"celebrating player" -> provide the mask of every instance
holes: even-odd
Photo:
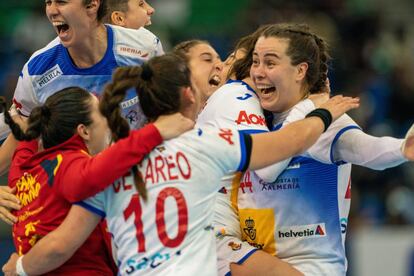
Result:
[[[134,182],[131,175],[119,179],[104,191],[74,207],[64,222],[58,229],[39,241],[26,256],[17,259],[15,254],[3,268],[4,273],[14,273],[16,261],[19,269],[23,269],[30,274],[43,273],[62,264],[66,260],[61,256],[70,256],[95,227],[102,217],[106,218],[116,246],[120,273],[125,274],[166,275],[192,275],[198,273],[203,269],[203,275],[217,275],[214,234],[211,226],[213,214],[212,209],[222,176],[232,170],[243,170],[248,167],[255,169],[278,161],[303,150],[311,145],[329,124],[331,116],[335,119],[348,110],[358,106],[358,99],[337,96],[326,103],[323,108],[308,115],[307,119],[294,123],[277,132],[267,134],[247,135],[231,129],[198,128],[161,145],[151,152],[139,166],[140,174],[134,176],[139,180]],[[188,118],[194,119],[199,112],[201,95],[196,85],[191,80],[190,72],[184,60],[174,55],[165,55],[151,59],[141,67],[128,67],[117,69],[101,103],[101,110],[108,116],[108,122],[116,137],[122,138],[126,125],[119,129],[119,104],[129,87],[136,87],[144,113],[151,121],[162,115],[179,111]],[[148,191],[148,196],[137,193],[135,186],[145,187]],[[84,221],[84,227],[78,227],[78,220]],[[61,258],[54,258],[56,250]]]
[[[16,249],[20,255],[26,253],[38,240],[57,227],[66,216],[72,203],[86,198],[102,190],[116,179],[124,174],[146,154],[162,141],[161,137],[169,138],[190,128],[193,124],[179,114],[165,118],[140,130],[133,130],[127,138],[116,143],[95,157],[91,157],[106,148],[110,139],[110,133],[106,120],[99,111],[97,98],[81,88],[66,88],[49,97],[44,105],[35,108],[28,119],[28,126],[25,132],[12,120],[8,112],[5,113],[6,121],[10,126],[16,139],[28,141],[20,143],[14,155],[9,176],[9,185],[16,190],[22,206],[15,214],[20,220],[13,225],[13,236]],[[110,268],[111,256],[104,246],[103,229],[98,227],[73,258],[53,273],[83,273],[90,271],[107,275],[112,274]],[[38,136],[41,140],[44,150],[38,152]]]
[[[243,239],[289,263],[306,275],[345,275],[347,266],[344,246],[350,201],[351,189],[350,173],[352,163],[375,169],[383,169],[395,166],[413,158],[414,149],[412,129],[405,140],[388,137],[377,138],[364,133],[356,123],[346,114],[335,121],[310,149],[292,159],[288,165],[280,164],[286,168],[280,175],[275,174],[272,181],[263,181],[250,171],[245,175],[238,196],[238,207]],[[308,97],[309,93],[320,91],[326,85],[329,55],[325,41],[302,25],[273,25],[265,30],[256,43],[252,58],[251,75],[254,82],[259,91],[258,95],[263,108],[274,113],[273,123],[275,130],[287,124],[285,118],[291,109]]]

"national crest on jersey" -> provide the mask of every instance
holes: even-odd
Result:
[[[301,155],[292,158],[288,166],[277,178],[273,183],[268,183],[262,180],[253,172],[246,172],[238,191],[238,208],[243,239],[255,246],[288,262],[307,275],[344,275],[346,270],[344,242],[346,233],[346,226],[350,203],[350,180],[351,164],[334,161],[332,152],[335,144],[344,132],[358,127],[348,116],[344,116],[335,122],[331,126],[308,151]],[[253,236],[249,227],[256,230]]]
[[[108,46],[104,57],[96,64],[88,68],[79,68],[74,65],[70,57],[66,48],[60,43],[60,39],[56,38],[44,48],[34,53],[30,59],[25,65],[19,78],[13,101],[23,115],[28,116],[33,108],[44,103],[49,96],[64,88],[75,86],[83,88],[99,97],[102,94],[105,84],[110,81],[114,69],[121,66],[140,65],[152,57],[163,53],[162,47],[159,39],[146,29],[133,30],[110,25],[106,25]],[[123,114],[128,120],[132,128],[136,128],[142,125],[145,121],[135,93],[129,92],[126,98],[121,104]]]

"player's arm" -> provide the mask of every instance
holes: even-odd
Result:
[[[250,159],[250,169],[256,169],[261,168],[273,163],[278,162],[287,158],[298,154],[304,151],[314,144],[326,127],[323,121],[318,117],[312,116],[305,119],[290,124],[278,131],[264,134],[255,134],[251,135],[252,141],[252,151]],[[339,96],[335,96],[320,107],[328,110],[332,116],[332,119],[335,120],[349,110],[359,106],[359,99]]]
[[[13,154],[17,146],[18,142],[14,137],[12,134],[9,134],[3,143],[0,148],[0,175],[1,175],[5,174],[8,170],[10,166]]]
[[[26,274],[31,275],[40,275],[57,268],[67,261],[85,241],[96,227],[100,221],[101,217],[77,205],[73,205],[67,216],[60,226],[48,234],[32,247],[28,253],[20,257],[21,264],[17,264],[19,257],[16,253],[12,255],[7,263],[3,266],[3,272],[7,275],[16,275],[16,264],[22,266]]]
[[[376,137],[365,133],[359,129],[352,129],[343,133],[334,146],[333,151],[335,161],[343,161],[377,170],[381,170],[399,165],[408,160],[414,160],[414,139],[413,126],[408,132],[405,139],[398,139],[391,137]]]
[[[63,160],[62,165],[58,172],[60,180],[57,185],[60,193],[70,202],[75,202],[83,200],[103,190],[113,182],[131,169],[131,167],[137,164],[149,153],[164,140],[173,138],[193,127],[194,122],[185,117],[181,114],[177,113],[166,116],[162,116],[156,120],[153,124],[149,124],[141,129],[131,131],[129,136],[118,141],[94,157],[79,155],[68,162],[64,164],[65,160]]]
[[[288,124],[305,118],[308,113],[315,109],[315,106],[318,106],[329,99],[324,96],[317,95],[313,96],[313,100],[308,99],[300,102],[294,106],[289,114],[283,123],[284,126]],[[261,179],[268,183],[273,183],[277,178],[286,168],[289,164],[291,160],[290,157],[286,159],[266,167],[262,169],[256,170],[254,171],[257,176]]]
[[[39,105],[37,98],[34,91],[27,67],[28,65],[26,64],[23,69],[19,77],[13,98],[13,104],[9,112],[13,119],[24,129],[26,126],[26,119],[30,114],[31,111],[34,107]],[[10,133],[9,127],[4,123],[4,114],[0,123],[0,137],[4,138],[8,134],[7,138],[0,148],[0,175],[6,173],[10,165],[13,154],[17,146],[18,142]],[[5,102],[3,98],[0,102]],[[2,110],[5,105],[2,104]]]

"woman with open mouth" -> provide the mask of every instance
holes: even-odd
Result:
[[[69,1],[47,0],[45,4],[46,15],[56,32],[57,37],[46,46],[35,52],[23,68],[19,77],[13,100],[14,106],[17,111],[14,116],[28,117],[33,108],[44,103],[49,96],[62,89],[73,86],[79,86],[99,96],[103,90],[104,85],[111,79],[112,71],[119,66],[138,65],[152,57],[163,54],[162,46],[158,38],[149,31],[143,28],[136,30],[107,25],[102,22],[106,12],[106,0],[73,0]],[[122,112],[129,120],[132,128],[137,128],[144,123],[145,119],[140,109],[137,96],[128,96],[122,104],[123,108]],[[10,135],[0,149],[0,172],[5,172],[9,166],[12,155],[17,143]]]
[[[409,131],[405,139],[398,139],[390,137],[374,137],[365,133],[361,129],[346,113],[332,124],[313,146],[303,153],[294,157],[286,164],[282,173],[274,175],[270,181],[260,179],[254,172],[247,172],[241,182],[249,180],[249,188],[238,192],[238,208],[243,240],[247,240],[251,244],[259,245],[265,251],[287,262],[306,275],[346,275],[347,263],[344,246],[351,198],[351,165],[355,164],[378,170],[396,166],[410,160],[414,160],[413,127]],[[258,91],[261,106],[273,114],[272,127],[276,130],[290,123],[289,114],[298,104],[302,103],[312,94],[322,90],[326,86],[329,56],[326,42],[316,34],[312,33],[306,25],[275,24],[269,27],[261,34],[255,45],[252,57],[251,76]],[[310,110],[302,110],[305,115]]]

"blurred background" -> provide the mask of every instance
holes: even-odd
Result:
[[[329,75],[333,92],[361,97],[362,107],[350,114],[366,132],[374,135],[403,137],[414,120],[414,0],[316,0],[310,1],[294,0],[147,0],[156,10],[150,30],[160,37],[166,51],[180,41],[193,38],[205,39],[211,42],[224,60],[237,39],[255,30],[259,25],[267,23],[290,22],[307,23],[330,43],[333,59]],[[352,175],[352,204],[348,227],[348,255],[350,276],[369,275],[414,275],[414,164],[406,164],[397,168],[383,171],[373,171],[355,166]],[[33,52],[41,48],[56,36],[44,13],[44,1],[20,0],[20,1],[0,1],[0,94],[11,99],[21,68]],[[4,263],[12,250],[11,229],[0,221],[0,266]],[[0,184],[8,183],[4,175]]]

